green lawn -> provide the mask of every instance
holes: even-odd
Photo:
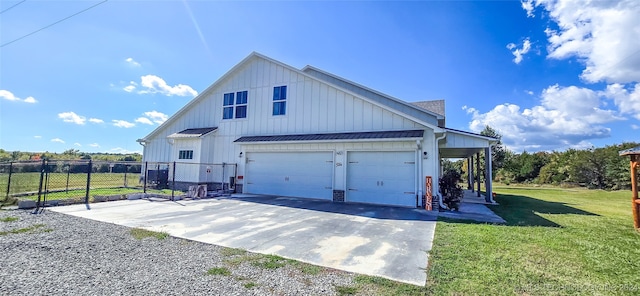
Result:
[[[143,186],[138,183],[139,174],[127,173],[125,178],[125,173],[92,173],[90,183],[91,188],[106,188]],[[49,192],[64,190],[74,191],[86,189],[87,177],[86,173],[79,174],[53,173],[49,173],[47,187]],[[11,175],[11,187],[8,189],[10,194],[30,192],[38,192],[40,173],[17,173]],[[0,174],[0,198],[5,198],[7,190],[8,174]]]
[[[495,200],[502,205],[491,208],[507,221],[507,225],[492,225],[442,219],[438,222],[428,270],[427,291],[432,294],[529,295],[562,295],[571,294],[640,295],[640,234],[633,229],[630,204],[631,194],[628,190],[612,192],[578,189],[504,187],[495,187],[498,196]]]

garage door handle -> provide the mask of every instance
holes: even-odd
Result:
[[[411,194],[412,195],[416,193],[414,192],[404,192],[404,194]]]
[[[359,191],[356,189],[347,189],[350,191]]]
[[[332,189],[332,187],[323,187],[326,189]]]
[[[356,161],[355,161],[351,161],[348,163],[360,163]]]
[[[415,162],[403,162],[406,164],[415,164]]]

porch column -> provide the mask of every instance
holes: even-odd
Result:
[[[633,216],[634,226],[636,230],[640,230],[640,200],[638,196],[637,172],[637,167],[640,163],[640,155],[631,155],[631,174],[632,196],[632,210]]]
[[[476,155],[476,173],[477,173],[475,177],[477,178],[477,197],[481,197],[480,192],[481,190],[480,185],[481,187],[480,178],[480,161],[479,163],[480,158],[480,154],[479,151]]]
[[[485,186],[486,190],[485,199],[486,202],[494,203],[492,193],[492,158],[491,147],[487,147],[489,148],[485,148]]]
[[[467,158],[468,166],[468,189],[472,191],[470,192],[474,192],[474,173],[473,156],[472,154],[470,158]]]

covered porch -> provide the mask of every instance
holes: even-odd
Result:
[[[492,158],[491,147],[496,144],[498,140],[494,138],[472,133],[446,128],[446,136],[443,141],[439,143],[439,153],[440,159],[462,159],[466,160],[468,169],[467,186],[462,202],[472,203],[495,204],[492,194]],[[485,176],[484,181],[485,190],[486,194],[481,194],[481,176]],[[482,167],[480,162],[481,156],[481,152],[484,152],[484,164]],[[442,175],[442,166],[440,166],[440,172]]]

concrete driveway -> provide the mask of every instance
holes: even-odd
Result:
[[[389,207],[359,204],[347,204],[305,199],[280,197],[240,195],[224,199],[208,199],[191,201],[129,200],[91,204],[91,209],[87,210],[84,204],[50,208],[50,210],[80,217],[127,226],[167,232],[172,236],[265,254],[272,254],[313,264],[357,273],[379,276],[403,282],[424,286],[426,282],[426,269],[435,229],[436,214],[417,209]]]

